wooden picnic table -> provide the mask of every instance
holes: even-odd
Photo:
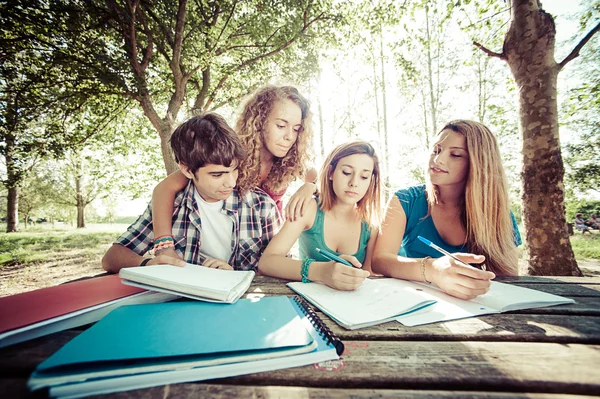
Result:
[[[201,382],[178,384],[105,395],[114,398],[179,398],[192,397],[243,398],[247,397],[270,398],[360,398],[383,397],[448,398],[462,397],[473,398],[573,398],[585,395],[600,395],[600,277],[514,277],[497,279],[500,281],[576,299],[576,304],[526,310],[413,327],[409,327],[393,322],[353,331],[346,330],[319,312],[324,321],[345,343],[346,350],[341,360],[314,365]],[[37,365],[82,331],[85,327],[54,334],[0,349],[0,396],[5,398],[28,397],[45,397],[46,391],[31,393],[26,390],[26,380]],[[257,275],[246,296],[295,295],[281,280]]]

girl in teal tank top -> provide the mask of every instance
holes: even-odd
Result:
[[[320,175],[320,197],[309,203],[300,218],[292,221],[288,220],[266,248],[259,262],[258,269],[263,274],[275,277],[306,282],[314,281],[322,283],[339,290],[353,290],[359,287],[371,271],[371,257],[377,235],[377,228],[380,218],[380,171],[378,158],[372,146],[365,142],[351,142],[336,147],[328,157],[322,167]],[[333,261],[322,255],[316,248],[330,252],[353,265],[352,267]],[[292,259],[286,256],[297,239],[299,242],[301,260]]]

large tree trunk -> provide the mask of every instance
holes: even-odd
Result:
[[[504,55],[516,82],[519,94],[519,103],[523,164],[522,174],[523,196],[523,215],[527,243],[529,247],[528,256],[529,274],[538,275],[582,275],[576,263],[569,239],[565,217],[563,176],[564,170],[559,139],[557,100],[557,76],[560,68],[554,59],[555,27],[552,16],[540,9],[539,2],[534,0],[512,0],[512,21],[504,43]]]

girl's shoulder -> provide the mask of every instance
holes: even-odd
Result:
[[[401,202],[403,201],[407,201],[411,202],[418,199],[425,198],[426,196],[426,185],[418,185],[414,186],[397,190],[395,194]]]

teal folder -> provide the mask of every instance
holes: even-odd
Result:
[[[27,384],[33,390],[51,386],[51,395],[76,397],[186,381],[194,381],[290,367],[338,358],[335,346],[341,343],[323,334],[321,323],[305,316],[312,311],[300,298],[293,300],[286,297],[266,297],[259,299],[242,299],[234,304],[220,304],[195,301],[126,306],[116,309],[90,328],[79,335],[38,366]]]

